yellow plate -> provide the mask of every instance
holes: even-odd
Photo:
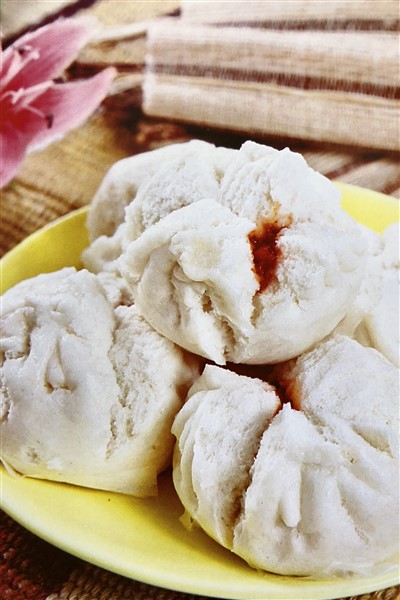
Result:
[[[169,471],[163,474],[159,482],[159,495],[156,499],[140,500],[119,494],[95,491],[63,484],[25,478],[16,479],[1,470],[1,497],[3,509],[13,518],[34,533],[62,549],[113,572],[165,588],[191,593],[224,598],[247,599],[325,600],[366,593],[396,585],[399,581],[397,572],[391,572],[375,577],[347,579],[312,580],[257,572],[240,559],[218,545],[199,529],[188,532],[179,521],[183,509],[174,491]],[[79,266],[79,254],[88,242],[85,227],[86,209],[81,209],[59,220],[31,236],[5,256],[2,262],[2,285],[4,290],[25,278],[70,265]],[[353,186],[341,185],[344,207],[360,222],[378,231],[399,218],[399,204],[395,199]]]

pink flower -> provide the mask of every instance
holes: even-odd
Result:
[[[107,68],[90,79],[71,82],[59,83],[52,80],[61,74],[77,55],[79,51],[87,42],[91,32],[87,25],[77,20],[61,19],[32,33],[25,34],[1,53],[0,88],[0,145],[1,152],[0,175],[0,187],[6,185],[16,174],[27,152],[39,146],[43,146],[58,138],[87,119],[105,97],[110,84],[116,73],[115,69]]]

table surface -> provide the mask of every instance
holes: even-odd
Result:
[[[146,117],[141,111],[139,103],[126,102],[126,96],[115,94],[80,128],[71,132],[62,140],[27,157],[18,175],[2,192],[1,224],[2,232],[0,253],[4,254],[31,233],[62,215],[89,203],[107,170],[116,160],[167,144],[197,138],[236,148],[247,138],[231,133],[224,133],[175,122]],[[0,544],[3,563],[0,568],[0,597],[15,600],[30,598],[37,600],[73,599],[78,600],[127,600],[132,598],[161,600],[187,600],[200,597],[161,589],[114,574],[74,557],[40,539],[2,512],[0,523]],[[330,147],[326,144],[315,144],[292,140],[264,139],[258,141],[278,147],[288,146],[303,153],[310,165],[330,178],[376,190],[398,198],[400,194],[400,177],[398,157],[390,153],[354,148]],[[122,20],[139,21],[174,8],[176,2],[114,2],[99,1],[87,8],[84,2],[83,12],[93,14],[102,19],[106,25],[118,25]],[[400,587],[396,587],[357,597],[363,600],[394,600],[400,598]]]

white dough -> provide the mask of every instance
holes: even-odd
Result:
[[[170,429],[174,416],[181,406],[185,393],[198,373],[198,361],[155,332],[133,307],[119,304],[124,297],[118,282],[106,281],[88,272],[67,268],[53,273],[41,275],[18,284],[3,295],[1,323],[1,415],[1,459],[7,466],[25,475],[143,496],[156,493],[156,475],[170,463],[173,440]],[[107,292],[101,283],[106,282]]]
[[[369,247],[366,274],[354,302],[346,316],[339,324],[335,331],[352,337],[367,347],[372,347],[378,350],[396,366],[400,368],[400,289],[399,222],[390,225],[385,229],[382,235],[369,231],[366,237],[369,242]]]
[[[91,202],[87,222],[91,243],[82,255],[84,266],[93,272],[110,271],[118,274],[118,268],[115,262],[128,242],[135,238],[147,227],[157,221],[168,212],[209,195],[216,195],[219,181],[234,150],[216,147],[212,144],[199,140],[192,140],[185,143],[172,144],[164,147],[120,160],[110,168]],[[129,218],[125,220],[125,212],[129,213]]]
[[[155,329],[183,347],[221,364],[230,361],[240,363],[275,363],[297,356],[330,333],[344,317],[357,294],[364,275],[367,245],[362,230],[340,207],[340,194],[333,184],[309,168],[301,156],[286,150],[280,152],[248,141],[231,157],[214,195],[188,202],[183,184],[167,187],[179,174],[178,164],[193,171],[194,156],[165,166],[164,173],[167,189],[171,189],[167,202],[161,192],[162,171],[155,174],[157,185],[152,188],[152,180],[142,190],[141,203],[133,202],[127,210],[125,234],[132,229],[131,243],[126,236],[122,255],[116,262],[119,270],[125,278],[138,308]],[[264,288],[256,270],[254,254],[249,235],[266,225],[277,227],[276,241],[271,243],[278,253],[276,268],[269,284]],[[143,213],[149,187],[158,191],[159,206],[152,195],[150,204],[153,221],[148,217],[140,234],[136,215]]]
[[[151,179],[154,174],[166,164],[181,156],[188,155],[192,152],[200,151],[212,145],[198,140],[193,140],[189,142],[173,144],[135,155],[119,160],[110,167],[91,202],[87,221],[87,225],[91,242],[101,236],[113,236],[118,226],[125,220],[125,209],[136,197],[143,185]]]
[[[399,490],[398,436],[399,426],[399,371],[378,352],[344,336],[336,336],[278,370],[291,400],[282,405],[270,386],[256,379],[250,379],[217,367],[208,366],[189,392],[189,398],[175,419],[173,431],[177,438],[174,457],[174,483],[186,511],[207,533],[256,568],[283,574],[319,577],[356,573],[369,574],[397,565],[395,554],[398,550]]]

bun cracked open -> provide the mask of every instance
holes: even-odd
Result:
[[[274,363],[289,359],[305,351],[332,331],[343,318],[358,292],[365,270],[367,245],[357,224],[340,206],[340,194],[333,184],[310,168],[301,156],[288,150],[279,151],[248,141],[226,161],[224,169],[208,169],[213,175],[214,191],[212,195],[193,199],[192,180],[182,175],[190,167],[190,172],[204,170],[204,152],[177,159],[156,173],[127,209],[122,250],[117,262],[139,309],[155,329],[184,348],[220,364],[228,362],[255,364]],[[153,219],[139,234],[138,215],[143,216],[144,197],[149,189],[158,191],[158,204],[152,196]],[[181,202],[170,192],[172,180]]]

